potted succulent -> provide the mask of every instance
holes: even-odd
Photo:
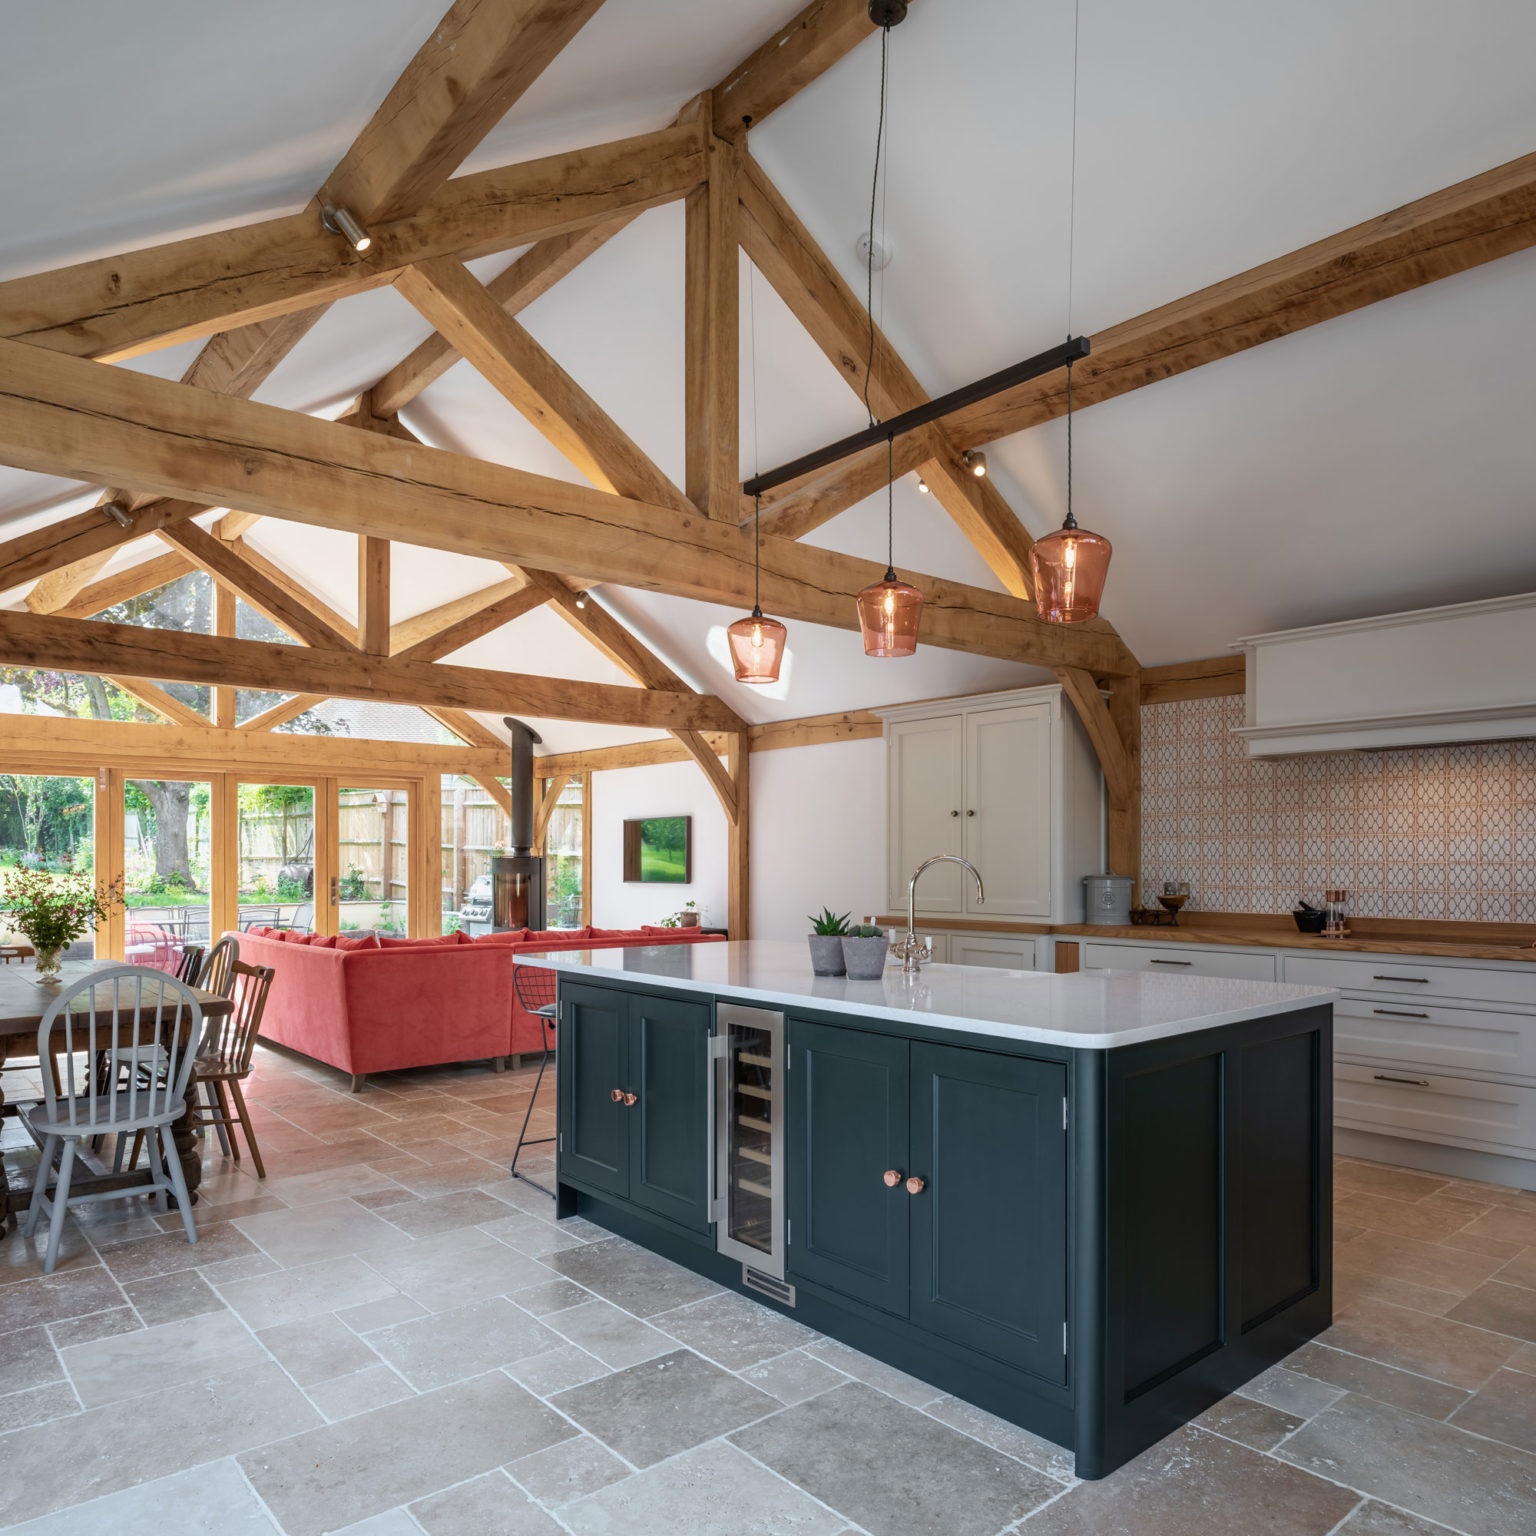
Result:
[[[47,983],[60,981],[63,952],[69,945],[106,921],[113,910],[124,905],[121,876],[116,882],[99,884],[83,873],[52,875],[40,869],[11,869],[0,892],[0,909],[8,909],[7,924],[26,938],[34,949],[37,980]]]
[[[866,924],[850,928],[841,940],[846,975],[851,979],[874,980],[882,976],[889,953],[889,941],[884,931],[876,925]]]
[[[813,973],[818,976],[839,976],[845,973],[842,943],[848,928],[848,913],[836,915],[827,906],[820,915],[809,917],[813,929],[808,937],[811,954]]]

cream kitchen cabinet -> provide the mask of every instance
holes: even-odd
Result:
[[[888,899],[893,913],[906,911],[908,880],[920,862],[938,853],[960,854],[976,866],[985,881],[986,903],[977,903],[974,884],[959,866],[938,866],[926,873],[918,886],[916,911],[924,917],[1029,918],[1052,922],[1082,921],[1082,877],[1103,868],[1104,800],[1102,776],[1087,735],[1059,687],[1044,687],[943,703],[882,710],[888,761]]]

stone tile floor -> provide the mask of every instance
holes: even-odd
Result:
[[[353,1096],[338,1073],[262,1050],[252,1092],[269,1178],[208,1151],[196,1247],[144,1202],[82,1210],[55,1276],[40,1276],[40,1246],[12,1235],[0,1248],[0,1527],[51,1536],[211,1533],[378,1536],[852,1536],[995,1536],[1327,1536],[1504,1536],[1536,1530],[1536,1195],[1341,1158],[1337,1165],[1336,1323],[1329,1332],[1106,1480],[1076,1483],[1068,1453],[580,1221],[555,1225],[549,1200],[505,1172],[533,1076],[462,1068],[384,1075]],[[13,1182],[27,1176],[27,1152],[13,1120],[4,1137]]]

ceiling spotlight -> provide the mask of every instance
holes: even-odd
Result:
[[[132,528],[133,521],[127,509],[119,501],[111,500],[102,504],[100,510],[123,529]]]
[[[344,207],[333,205],[327,205],[322,208],[322,224],[328,230],[342,235],[357,253],[363,253],[370,249],[372,242],[371,236],[349,210]]]
[[[929,493],[929,487],[924,478],[920,474],[917,478],[917,485],[919,492],[925,494]]]
[[[962,456],[962,463],[976,478],[985,478],[987,474],[987,462],[985,453],[978,450],[968,450]]]
[[[576,594],[575,601],[575,606],[579,609],[585,609],[588,602],[588,594],[586,590],[581,590]]]

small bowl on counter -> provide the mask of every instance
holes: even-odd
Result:
[[[1323,910],[1307,908],[1298,908],[1293,910],[1292,915],[1297,928],[1303,934],[1320,935],[1324,930],[1327,914]]]

